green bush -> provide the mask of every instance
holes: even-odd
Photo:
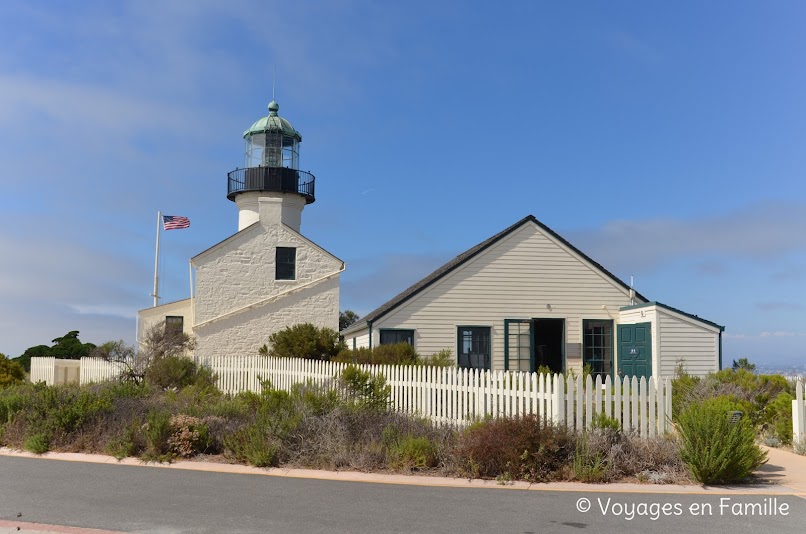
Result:
[[[744,417],[737,422],[731,423],[728,413],[741,407],[724,396],[690,404],[678,416],[678,428],[682,443],[680,453],[683,460],[688,466],[695,480],[705,484],[741,482],[752,474],[754,470],[766,463],[766,454],[755,444],[755,431],[749,419]]]
[[[749,419],[756,432],[777,438],[783,442],[788,442],[784,426],[784,422],[791,411],[791,407],[785,406],[783,399],[794,393],[793,385],[782,375],[758,375],[744,367],[723,370],[703,377],[694,377],[687,374],[681,366],[673,383],[673,419],[676,420],[680,413],[690,404],[700,402],[706,399],[720,397],[729,397],[736,403],[741,405],[741,409]]]
[[[595,430],[601,430],[613,432],[620,432],[621,428],[619,420],[615,418],[607,416],[603,411],[594,416],[591,421],[591,427]]]
[[[372,348],[343,349],[334,357],[334,361],[345,363],[389,365],[414,365],[420,362],[419,356],[413,346],[405,342],[393,344],[386,344],[377,346]]]
[[[35,454],[43,454],[49,451],[50,446],[48,437],[43,433],[38,433],[30,436],[25,443],[25,449]]]
[[[329,361],[343,349],[343,344],[339,339],[338,332],[326,327],[320,328],[310,323],[304,323],[285,328],[281,331],[271,334],[269,338],[269,344],[262,346],[259,350],[260,354],[277,357],[298,358]]]
[[[4,354],[0,353],[0,388],[2,388],[17,383],[22,383],[25,379],[25,370],[19,363],[7,358]]]
[[[386,383],[385,377],[379,374],[373,375],[368,371],[363,371],[355,365],[348,365],[342,372],[339,378],[341,384],[345,391],[347,400],[356,408],[377,410],[382,411],[388,409],[390,400],[391,388]]]
[[[173,457],[169,440],[172,434],[171,419],[171,413],[165,410],[152,410],[148,415],[145,423],[141,428],[142,433],[145,441],[145,450],[141,456],[142,460],[159,462],[166,461],[170,461]]]
[[[420,364],[425,366],[444,367],[455,367],[457,363],[450,349],[444,349],[427,357],[421,358]]]
[[[607,478],[607,467],[603,455],[595,448],[589,445],[587,435],[577,441],[573,462],[573,468],[574,478],[579,481],[589,483],[598,483],[605,482]]]
[[[383,441],[387,448],[388,463],[391,468],[408,470],[429,468],[436,466],[437,456],[436,447],[426,435],[417,436],[410,433],[402,435],[396,426],[390,425],[383,429],[382,435]]]
[[[133,457],[137,455],[141,448],[139,444],[139,432],[142,425],[140,420],[134,420],[119,434],[110,439],[106,444],[105,448],[105,452],[119,460],[129,457]]]
[[[145,379],[148,384],[164,389],[181,389],[192,385],[202,389],[216,387],[216,376],[209,368],[199,365],[191,359],[181,356],[166,356],[154,360],[145,371]]]
[[[787,445],[792,444],[793,436],[792,411],[792,401],[796,398],[788,392],[780,392],[765,408],[765,420],[769,421],[767,428],[768,433],[779,440],[782,444]]]
[[[227,451],[236,459],[257,467],[266,467],[279,465],[279,453],[280,446],[267,429],[259,420],[247,426],[239,429],[224,439],[224,445]]]

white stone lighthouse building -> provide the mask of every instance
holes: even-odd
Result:
[[[269,105],[269,115],[256,121],[245,133],[245,166],[228,173],[228,199],[234,201],[238,209],[238,232],[190,259],[195,275],[195,291],[191,298],[139,311],[139,336],[154,323],[163,323],[168,328],[180,328],[197,339],[196,356],[201,358],[232,355],[254,355],[272,333],[299,323],[310,322],[317,326],[338,329],[339,301],[339,278],[345,267],[343,262],[305,237],[300,233],[302,210],[314,201],[315,176],[299,169],[299,148],[301,136],[288,121],[278,115],[279,105],[273,100]]]

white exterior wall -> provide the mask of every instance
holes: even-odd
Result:
[[[377,346],[381,328],[415,329],[415,347],[420,354],[426,356],[447,348],[456,356],[458,325],[491,326],[492,369],[504,369],[504,319],[565,318],[565,356],[567,369],[582,370],[582,319],[619,319],[619,308],[630,304],[628,290],[612,281],[595,268],[533,223],[527,223],[373,323],[372,328],[372,347]],[[347,337],[348,346],[352,346],[351,339],[357,335],[366,335],[363,329]]]
[[[278,299],[252,309],[201,325],[196,328],[197,338],[196,356],[200,358],[206,358],[220,356],[246,356],[257,355],[260,346],[267,343],[270,335],[287,327],[302,323],[309,322],[319,327],[338,328],[339,299],[339,276],[335,276],[299,291],[292,292]]]
[[[138,328],[138,341],[143,339],[143,336],[153,324],[165,324],[165,318],[168,316],[183,316],[183,333],[193,336],[192,326],[191,299],[184,299],[184,300],[172,302],[155,307],[144,309],[138,312],[139,321]]]
[[[362,329],[351,334],[345,337],[345,341],[347,348],[351,349],[356,348],[369,348],[369,329]],[[353,345],[353,340],[355,340],[355,348]]]
[[[343,268],[342,262],[280,222],[279,211],[272,214],[278,218],[265,218],[194,258],[196,268],[195,331],[197,338],[196,356],[201,357],[220,355],[245,355],[256,354],[259,347],[266,343],[270,334],[293,324],[309,322],[321,327],[338,328],[339,300],[339,273]],[[296,247],[296,280],[275,280],[275,261],[276,247]],[[248,310],[238,311],[251,306]]]
[[[686,317],[660,308],[658,312],[660,328],[660,377],[674,377],[678,363],[682,363],[686,372],[693,375],[703,376],[719,370],[719,331],[706,325],[701,325]]]

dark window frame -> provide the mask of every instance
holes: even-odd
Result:
[[[527,347],[527,355],[529,363],[529,368],[527,372],[534,372],[535,368],[534,347],[535,343],[534,336],[534,321],[531,319],[504,319],[504,366],[505,370],[509,370],[520,371],[520,361],[527,361],[527,358],[523,358],[522,349]],[[529,346],[520,344],[528,334]],[[516,358],[510,358],[510,352],[514,349]],[[510,364],[516,364],[516,369],[510,369]],[[524,329],[524,324],[526,327],[526,332]]]
[[[476,325],[461,325],[457,327],[457,366],[461,368],[487,370],[491,370],[492,358],[492,329],[490,326]],[[472,364],[474,356],[472,346],[486,341],[486,355],[484,355],[484,361],[481,366]],[[465,354],[464,348],[466,339],[466,333],[470,334],[471,353]],[[483,352],[479,350],[475,356],[477,359],[475,363],[479,364],[478,358]],[[474,337],[478,334],[481,334],[480,338]],[[466,355],[467,360],[463,361]],[[484,338],[486,334],[486,340]]]
[[[406,342],[413,346],[414,346],[415,329],[404,329],[386,328],[384,329],[379,329],[379,345],[392,344],[403,342]],[[407,332],[409,339],[397,339],[393,341],[389,341],[389,337],[399,338],[404,336]],[[388,336],[386,342],[384,339],[385,335]]]
[[[276,247],[275,262],[275,280],[296,280],[296,247],[281,247]],[[287,256],[280,257],[284,254],[289,254],[289,251],[292,251],[290,260]]]
[[[614,366],[614,337],[615,329],[613,319],[583,319],[582,336],[582,365],[591,364],[592,368],[591,376],[595,380],[597,375],[602,376],[602,381],[608,376],[613,376]]]
[[[165,333],[171,333],[171,332],[180,334],[184,332],[184,316],[165,316]]]

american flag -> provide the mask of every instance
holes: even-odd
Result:
[[[175,216],[163,215],[164,230],[181,229],[189,228],[190,222],[187,217]]]

